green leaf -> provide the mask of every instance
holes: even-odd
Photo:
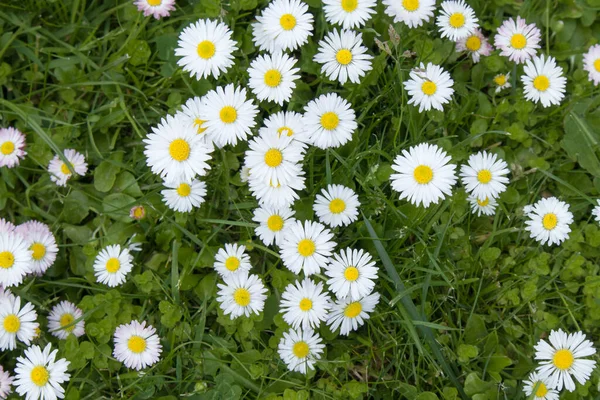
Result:
[[[564,122],[565,134],[564,138],[560,143],[571,159],[575,160],[587,171],[595,176],[600,177],[600,161],[597,156],[596,149],[600,140],[600,134],[597,128],[592,128],[587,121],[577,114],[572,111],[566,115]]]
[[[150,47],[147,42],[143,40],[134,39],[130,41],[127,47],[127,52],[129,57],[129,63],[135,66],[146,64],[151,55]]]
[[[116,193],[108,195],[104,200],[103,203],[103,208],[105,213],[110,217],[118,221],[127,222],[131,221],[129,214],[130,208],[136,204],[136,200],[132,197],[128,195],[121,193]]]
[[[63,211],[61,215],[65,222],[76,225],[80,223],[89,213],[89,204],[87,195],[83,192],[76,190],[74,190],[65,198]]]
[[[111,190],[115,182],[118,171],[119,172],[120,168],[113,163],[109,161],[103,161],[98,165],[94,171],[94,186],[98,191],[103,192],[107,192]]]

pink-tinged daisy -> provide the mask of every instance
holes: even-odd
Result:
[[[24,150],[26,144],[25,135],[18,130],[12,127],[7,128],[0,128],[0,167],[5,167],[12,168],[15,166],[19,165],[21,159],[27,154]]]
[[[155,19],[159,20],[163,17],[169,16],[171,11],[175,10],[175,0],[136,0],[134,4],[140,12],[143,12],[144,16],[148,16],[152,15]]]
[[[493,50],[493,46],[489,44],[488,40],[479,29],[475,29],[473,33],[465,38],[461,39],[457,42],[456,47],[457,52],[467,52],[471,56],[474,63],[478,63],[481,56],[489,56]]]
[[[537,51],[540,47],[541,33],[535,24],[526,24],[526,20],[518,17],[516,21],[512,18],[505,21],[498,29],[495,38],[495,46],[502,51],[500,55],[508,57],[512,61],[518,64],[523,63],[536,55]]]

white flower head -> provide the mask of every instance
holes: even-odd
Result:
[[[32,304],[28,302],[21,308],[21,298],[12,295],[0,300],[0,350],[14,350],[17,346],[17,340],[24,343],[25,345],[29,345],[36,335],[36,330],[40,325],[36,322],[37,314]]]
[[[135,0],[133,5],[137,6],[138,10],[143,13],[144,16],[148,16],[152,15],[155,19],[159,20],[163,17],[169,16],[171,11],[175,10],[175,0]]]
[[[520,64],[530,59],[536,55],[537,51],[540,47],[541,33],[534,23],[528,25],[525,19],[518,16],[516,21],[511,18],[504,21],[502,25],[498,28],[495,38],[495,46],[501,50],[500,55],[508,57],[510,61]]]
[[[300,328],[305,329],[310,328],[317,329],[322,321],[325,321],[330,307],[330,298],[327,292],[324,288],[322,282],[316,283],[311,278],[306,278],[302,281],[296,281],[295,284],[288,284],[281,296],[280,311],[283,315],[284,320],[294,328],[296,329]]]
[[[14,378],[10,375],[8,371],[4,370],[4,369],[0,364],[0,399],[6,399],[8,396],[12,391],[12,385]]]
[[[281,111],[271,115],[266,119],[264,121],[264,127],[260,127],[259,134],[260,136],[264,135],[268,132],[274,130],[281,136],[289,136],[298,141],[306,143],[308,139],[304,124],[303,115],[292,111],[283,112]]]
[[[510,82],[510,72],[509,72],[505,74],[497,74],[494,78],[493,80],[496,86],[495,91],[497,93],[504,89],[510,88],[512,86]]]
[[[536,103],[541,102],[543,107],[547,107],[560,104],[565,94],[565,88],[567,80],[561,67],[556,65],[556,61],[553,57],[541,55],[540,57],[535,56],[532,60],[527,60],[524,69],[525,75],[521,76],[521,80],[524,85],[524,94],[526,99]]]
[[[460,174],[462,182],[468,192],[483,201],[487,198],[497,198],[500,194],[506,190],[506,185],[510,182],[507,176],[509,172],[507,163],[503,160],[498,158],[496,154],[489,153],[482,151],[470,156],[467,164],[461,166]]]
[[[172,210],[185,213],[190,212],[195,208],[199,207],[204,203],[206,194],[206,184],[198,179],[189,180],[164,181],[164,185],[168,188],[161,191],[164,203]]]
[[[355,221],[358,217],[358,207],[361,205],[355,192],[351,189],[342,185],[333,184],[335,185],[329,185],[320,192],[316,197],[313,208],[319,219],[319,221],[332,227],[346,226]]]
[[[215,260],[214,267],[216,272],[223,278],[238,274],[243,271],[247,272],[251,269],[250,258],[246,252],[245,253],[246,247],[242,245],[226,243],[224,248],[220,248],[215,256]]]
[[[297,192],[305,188],[305,178],[302,176],[298,176],[296,180],[292,181],[287,184],[273,184],[273,182],[266,182],[259,176],[250,171],[249,180],[249,185],[251,193],[258,201],[261,206],[264,205],[276,208],[281,208],[290,207],[299,197]]]
[[[255,232],[266,246],[268,246],[272,244],[279,245],[283,238],[283,232],[293,221],[294,212],[290,207],[279,208],[263,205],[254,210],[253,221],[258,223],[259,225],[255,230]]]
[[[543,244],[553,245],[554,244],[560,244],[567,239],[571,230],[569,226],[573,221],[573,216],[569,209],[569,205],[555,197],[543,198],[533,205],[523,211],[530,220],[527,220],[525,230],[530,232],[530,237]]]
[[[26,397],[27,400],[40,399],[49,400],[51,399],[64,398],[65,390],[61,385],[70,380],[70,375],[67,371],[70,362],[63,358],[56,360],[58,349],[52,350],[52,346],[49,342],[43,350],[39,346],[34,345],[26,349],[23,357],[17,357],[17,362],[15,370],[15,379],[14,384],[19,395]]]
[[[377,277],[378,270],[369,253],[362,250],[347,248],[335,254],[330,258],[329,263],[325,269],[325,273],[329,278],[327,283],[332,291],[339,300],[348,297],[352,300],[356,301],[368,295],[373,291]]]
[[[419,112],[428,111],[433,108],[443,112],[443,105],[449,102],[454,92],[453,86],[454,82],[449,73],[439,66],[429,63],[425,66],[422,62],[419,67],[411,70],[409,80],[404,82],[404,86],[410,96],[408,104],[414,104],[419,106]]]
[[[48,328],[51,334],[60,339],[66,339],[71,333],[76,337],[82,336],[85,332],[85,322],[83,319],[83,311],[74,304],[68,301],[62,301],[53,307],[48,317]]]
[[[54,263],[58,252],[58,249],[55,237],[46,225],[38,222],[42,227],[29,223],[18,226],[16,232],[22,234],[28,247],[32,252],[32,260],[31,267],[32,273],[42,276]],[[22,226],[24,232],[21,233]]]
[[[305,127],[309,136],[309,142],[320,149],[335,148],[342,146],[352,139],[352,134],[358,127],[355,113],[348,102],[335,93],[324,94],[308,103],[305,109],[304,119]]]
[[[534,394],[533,400],[559,400],[559,394],[556,390],[549,388],[550,384],[547,378],[543,379],[535,372],[529,374],[528,380],[523,381],[524,386],[523,389],[526,395],[530,396]]]
[[[386,7],[385,13],[394,18],[394,22],[401,22],[405,24],[410,28],[415,28],[421,26],[423,23],[428,22],[433,15],[436,7],[435,0],[383,0],[383,3]]]
[[[471,205],[471,209],[472,213],[478,216],[482,214],[490,216],[495,214],[497,205],[498,205],[496,199],[487,197],[482,200],[479,199],[473,195],[469,195],[468,200]]]
[[[320,359],[325,347],[319,335],[311,329],[302,330],[291,329],[287,332],[284,332],[283,336],[280,341],[278,347],[278,351],[279,355],[290,371],[295,371],[305,374],[309,370],[314,369],[315,362]]]
[[[371,18],[372,14],[377,13],[374,9],[377,4],[377,0],[323,0],[323,8],[326,18],[329,23],[342,25],[343,29],[361,28]]]
[[[125,282],[127,274],[132,270],[133,266],[132,262],[133,258],[127,248],[121,249],[121,245],[109,245],[98,254],[95,260],[94,269],[97,282],[105,284],[111,287],[119,286]]]
[[[456,52],[467,52],[471,57],[474,63],[479,63],[481,56],[489,56],[493,50],[493,46],[489,43],[487,38],[483,34],[480,29],[475,29],[472,33],[464,38],[457,41],[456,46]]]
[[[600,43],[590,47],[588,51],[584,54],[583,58],[584,70],[589,73],[589,80],[594,83],[595,86],[599,86],[597,85],[600,84]]]
[[[67,163],[63,162],[61,158],[57,155],[51,160],[48,166],[48,172],[49,170],[51,180],[59,186],[66,186],[67,181],[73,176],[72,172],[67,164],[68,163],[72,168],[76,175],[83,176],[87,173],[88,166],[83,155],[72,149],[66,149],[63,156],[67,159]]]
[[[292,51],[297,49],[308,41],[308,37],[312,36],[313,24],[313,16],[308,10],[308,6],[300,0],[274,0],[262,11],[262,15],[256,16],[257,22],[253,23],[253,38],[256,46],[271,53],[279,51]]]
[[[462,0],[446,0],[441,3],[441,10],[436,22],[438,27],[440,30],[442,38],[447,37],[453,41],[457,41],[473,33],[478,26],[478,20],[472,8]]]
[[[327,324],[333,332],[340,328],[340,335],[347,335],[352,331],[356,330],[365,323],[366,320],[370,318],[370,314],[375,308],[379,301],[380,297],[379,293],[373,293],[358,300],[353,300],[349,297],[337,301],[333,304],[327,320]]]
[[[12,127],[0,128],[0,167],[5,167],[12,168],[19,165],[20,161],[24,158],[27,153],[24,149],[26,145],[25,135],[17,129]]]
[[[27,274],[32,272],[33,265],[32,258],[33,251],[29,250],[27,243],[23,238],[24,237],[15,232],[7,233],[0,233],[0,284],[4,287],[9,287],[18,285],[22,283],[23,279]]]
[[[267,54],[259,56],[253,60],[248,71],[250,77],[248,85],[259,100],[263,101],[268,100],[281,105],[289,101],[296,86],[295,81],[300,78],[299,72],[300,68],[294,68],[298,60],[288,55],[278,52],[271,55]]]
[[[267,291],[261,279],[256,275],[250,275],[245,271],[240,271],[240,273],[224,277],[225,284],[216,284],[219,289],[217,296],[217,300],[225,315],[230,315],[230,320],[242,316],[248,317],[252,314],[260,314],[263,310]]]
[[[202,110],[205,108],[205,98],[196,96],[187,100],[185,104],[182,106],[182,110],[175,114],[175,118],[179,118],[186,123],[192,126],[196,131],[197,135],[201,137],[203,142],[210,146],[212,145],[210,138],[205,134],[206,130],[205,121],[201,119]]]
[[[302,270],[306,277],[320,272],[321,268],[325,267],[327,263],[327,258],[332,255],[332,251],[337,244],[333,241],[333,233],[323,225],[317,222],[307,221],[294,221],[284,233],[282,241],[280,245],[280,255],[284,265],[291,271],[298,275]]]
[[[146,321],[139,322],[134,320],[127,324],[123,324],[117,327],[114,333],[114,349],[113,354],[116,359],[124,364],[128,368],[138,370],[151,366],[159,361],[162,350],[162,345],[154,327],[150,325],[146,325]]]

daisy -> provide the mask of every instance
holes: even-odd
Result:
[[[402,151],[402,155],[396,156],[392,169],[399,173],[391,174],[392,188],[400,193],[400,199],[406,198],[413,204],[427,207],[431,204],[436,204],[446,196],[451,194],[452,187],[456,182],[455,170],[456,166],[448,163],[451,159],[444,150],[435,145],[423,143]]]
[[[72,303],[68,301],[62,301],[53,307],[48,317],[48,328],[52,335],[60,339],[66,339],[71,333],[76,337],[82,336],[85,332],[85,323],[82,310],[77,307]]]
[[[320,149],[335,148],[339,147],[350,141],[353,133],[358,127],[354,110],[348,102],[335,93],[321,95],[318,99],[311,100],[305,108],[304,123],[309,136],[309,142]]]
[[[25,350],[25,357],[17,357],[17,364],[15,370],[15,380],[16,392],[28,400],[40,399],[45,400],[64,398],[65,389],[60,385],[70,380],[70,375],[67,371],[70,362],[63,358],[56,360],[58,350],[52,350],[52,346],[49,342],[43,350],[39,346],[35,345],[30,347]]]
[[[584,70],[589,72],[589,80],[593,82],[596,87],[600,82],[600,44],[595,45],[590,47],[587,53],[583,56]]]
[[[338,299],[349,297],[351,300],[356,301],[368,295],[372,292],[375,285],[374,281],[377,277],[378,270],[369,253],[362,250],[347,248],[333,255],[325,269],[325,274],[331,278],[326,282]]]
[[[40,325],[36,322],[37,316],[36,311],[31,303],[26,303],[21,309],[21,298],[18,296],[11,296],[3,299],[0,303],[0,350],[14,350],[17,346],[17,339],[27,345],[29,345],[36,335],[36,331]]]
[[[134,5],[137,6],[139,11],[143,12],[144,16],[148,16],[152,15],[155,19],[159,20],[163,17],[168,17],[171,11],[175,10],[175,0],[135,0]]]
[[[340,24],[344,29],[359,28],[365,25],[366,21],[370,19],[372,14],[377,13],[374,9],[377,4],[376,0],[323,0],[323,7],[327,21],[333,24]]]
[[[162,190],[163,200],[166,205],[172,210],[180,212],[189,212],[203,204],[205,200],[206,192],[206,184],[200,180],[194,179],[191,181],[184,180],[172,181],[165,181],[164,184],[168,189]]]
[[[353,300],[349,297],[339,300],[334,303],[327,319],[327,324],[333,332],[340,328],[340,335],[347,335],[352,331],[356,330],[363,325],[366,320],[370,318],[369,314],[374,310],[379,301],[380,296],[377,292],[357,300]]]
[[[230,320],[243,315],[247,317],[254,313],[258,315],[263,311],[267,290],[260,278],[256,275],[250,275],[245,271],[240,271],[240,273],[224,277],[225,284],[216,284],[219,289],[217,300],[225,315],[230,315]]]
[[[278,245],[281,243],[284,231],[293,221],[294,212],[290,207],[279,208],[263,205],[254,211],[253,220],[259,224],[259,226],[255,228],[255,232],[266,246],[273,244]]]
[[[145,218],[146,213],[145,208],[141,205],[137,205],[139,206],[135,206],[130,209],[130,218],[137,220],[141,220]]]
[[[24,134],[17,129],[12,127],[0,128],[0,167],[5,167],[12,168],[15,166],[19,165],[21,159],[23,159],[27,153],[24,150],[26,143]]]
[[[541,102],[543,107],[548,107],[551,105],[558,105],[564,97],[566,82],[562,68],[557,65],[554,57],[541,55],[541,57],[534,57],[533,60],[527,60],[524,69],[525,75],[521,76],[521,80],[524,85],[524,90],[525,98],[534,102]]]
[[[308,6],[300,0],[274,0],[268,6],[260,15],[256,17],[257,22],[252,24],[254,42],[261,50],[265,50],[271,53],[279,51],[295,50],[307,42],[309,36],[312,36],[313,22],[313,17],[308,10]]]
[[[488,198],[497,198],[500,194],[506,190],[506,185],[510,181],[506,176],[509,172],[507,163],[503,160],[498,158],[496,154],[488,153],[484,151],[470,156],[467,164],[461,166],[460,176],[463,184],[468,192],[481,200]]]
[[[478,26],[478,20],[472,8],[462,0],[446,0],[441,3],[441,11],[437,18],[437,25],[440,30],[442,38],[447,37],[453,41],[457,41],[466,37],[473,33]]]
[[[293,139],[304,143],[308,140],[305,128],[302,114],[291,111],[285,112],[280,112],[271,115],[263,122],[265,127],[261,127],[258,134],[261,136],[265,135],[267,131],[275,130],[281,136],[289,136]]]
[[[529,376],[528,380],[523,381],[524,385],[523,390],[528,397],[534,394],[533,400],[559,400],[559,394],[556,390],[549,388],[550,384],[547,378],[543,379],[535,372],[532,372]]]
[[[142,141],[146,144],[145,151],[147,165],[151,168],[152,172],[159,175],[164,179],[169,181],[180,180],[191,180],[197,175],[204,176],[210,167],[206,162],[211,158],[210,154],[212,150],[184,119],[168,115],[156,127],[152,127],[152,132]]]
[[[0,218],[0,234],[7,233],[11,233],[15,231],[15,225],[11,222],[2,218]]]
[[[297,281],[293,284],[288,284],[281,296],[280,311],[283,315],[284,320],[295,329],[301,328],[306,329],[310,328],[317,329],[322,321],[325,321],[330,307],[330,298],[327,292],[324,288],[322,282],[316,283],[309,278],[306,278],[302,281]]]
[[[362,34],[351,31],[343,30],[339,31],[335,30],[328,33],[326,37],[319,42],[319,48],[317,53],[314,57],[314,61],[323,65],[321,70],[330,80],[338,80],[343,85],[349,80],[353,83],[359,83],[361,78],[372,69],[371,61],[374,57],[367,53],[367,48],[362,45]]]
[[[182,111],[176,114],[175,118],[180,118],[187,123],[192,125],[198,135],[202,138],[203,142],[207,143],[211,143],[209,137],[205,134],[206,130],[205,121],[201,119],[201,115],[202,111],[205,106],[205,101],[204,97],[197,97],[197,96],[187,100],[185,104],[182,107]]]
[[[32,252],[32,261],[31,268],[33,273],[39,276],[43,275],[55,262],[58,251],[58,249],[54,235],[49,230],[43,229],[37,229],[29,229],[27,233],[22,236],[26,238],[25,241],[28,247]]]
[[[510,82],[510,72],[509,72],[505,74],[497,74],[494,78],[493,80],[496,85],[495,93],[496,92],[497,93],[504,89],[510,88],[512,86]]]
[[[12,391],[12,385],[14,378],[10,376],[9,372],[4,370],[4,369],[0,364],[0,399],[6,399],[8,396]]]
[[[419,112],[428,111],[433,108],[443,112],[443,105],[449,102],[454,92],[453,86],[454,82],[449,73],[444,71],[442,67],[429,63],[425,66],[422,62],[419,68],[414,68],[410,73],[410,79],[404,82],[404,87],[408,92],[411,97],[407,104],[414,104],[419,106]]]
[[[471,205],[471,210],[473,214],[477,214],[478,217],[482,214],[487,215],[494,215],[496,210],[497,205],[497,201],[493,198],[486,197],[485,199],[481,200],[476,197],[472,195],[469,195],[468,200]]]
[[[251,269],[250,258],[245,251],[246,249],[244,245],[232,244],[227,243],[224,248],[220,248],[215,256],[214,268],[219,275],[224,278],[241,272],[242,271],[248,272]]]
[[[256,123],[255,118],[258,112],[258,108],[251,100],[247,100],[246,89],[240,87],[235,88],[233,84],[229,84],[224,87],[217,87],[216,90],[211,90],[205,97],[205,106],[200,114],[202,120],[205,121],[206,133],[216,146],[221,148],[228,144],[232,145],[236,145],[239,140],[245,141]]]
[[[59,186],[66,186],[67,181],[72,177],[72,172],[67,164],[57,155],[49,162],[48,170],[49,171],[51,180]],[[88,166],[83,155],[72,149],[66,149],[64,152],[64,156],[72,168],[76,175],[83,176],[87,173]]]
[[[530,59],[536,55],[537,51],[540,47],[541,33],[534,23],[527,25],[526,20],[517,16],[517,20],[511,19],[505,20],[501,26],[497,30],[497,34],[494,41],[495,46],[501,50],[500,55],[508,57],[510,61],[520,64]]]
[[[383,0],[383,3],[386,7],[385,13],[394,18],[394,22],[403,22],[410,28],[415,28],[421,26],[424,22],[428,22],[431,17],[433,16],[436,5],[434,0]]]
[[[294,371],[306,374],[307,370],[314,369],[315,362],[320,359],[325,347],[320,336],[311,329],[302,330],[291,329],[287,332],[284,332],[278,346],[278,351],[279,355],[290,371]]]
[[[233,65],[233,57],[232,53],[237,49],[237,42],[232,39],[232,32],[226,24],[207,19],[200,19],[196,23],[192,23],[183,30],[179,37],[178,46],[175,50],[175,55],[182,57],[177,63],[184,71],[188,71],[191,77],[195,75],[197,79],[205,78],[211,75],[216,79]]]
[[[290,207],[299,197],[297,192],[305,188],[305,179],[303,176],[299,176],[288,184],[279,184],[275,185],[271,182],[266,182],[260,177],[255,177],[250,170],[249,188],[252,194],[258,201],[261,206],[263,205],[278,208]]]
[[[126,279],[126,275],[132,270],[133,266],[132,264],[133,258],[127,248],[121,249],[121,245],[109,245],[98,254],[95,260],[94,269],[97,282],[105,284],[110,287],[114,287],[123,284]]]
[[[250,78],[248,83],[252,91],[260,101],[269,100],[281,105],[290,100],[293,91],[296,86],[295,81],[301,77],[297,73],[301,70],[294,67],[298,60],[285,54],[278,52],[272,55],[260,55],[252,62],[248,71]]]
[[[151,325],[146,325],[145,321],[140,322],[134,320],[127,324],[122,324],[115,329],[114,336],[114,347],[113,356],[128,368],[138,370],[151,366],[159,361],[162,350],[162,346],[160,343],[160,339],[156,333],[156,329]]]
[[[351,189],[342,185],[328,185],[327,188],[322,190],[316,197],[313,208],[319,219],[319,221],[332,227],[343,226],[347,226],[358,218],[358,207],[361,205],[355,192]]]
[[[481,56],[488,56],[492,53],[493,49],[492,45],[488,43],[488,40],[479,29],[475,29],[473,33],[464,38],[459,40],[456,45],[456,52],[468,52],[471,56],[474,63],[478,63]]]
[[[280,255],[284,265],[291,271],[298,275],[302,270],[306,277],[320,272],[321,268],[326,266],[327,262],[327,257],[331,256],[332,252],[336,245],[332,240],[334,235],[323,225],[317,222],[307,221],[303,222],[299,221],[294,221],[284,233],[282,241],[280,245]]]
[[[597,200],[597,205],[593,208],[592,213],[592,214],[597,222],[600,222],[600,199]]]
[[[21,284],[25,275],[32,272],[32,251],[28,249],[27,244],[21,235],[14,233],[0,233],[0,284],[4,287],[9,287]]]
[[[553,244],[560,244],[567,239],[571,230],[569,226],[573,221],[573,216],[569,209],[569,205],[563,201],[559,201],[555,196],[548,198],[543,198],[533,205],[524,210],[529,220],[527,221],[525,230],[530,232],[530,237],[544,244],[552,245]]]
[[[560,329],[557,331],[552,330],[549,337],[550,344],[541,339],[534,348],[536,349],[535,359],[540,360],[540,365],[536,371],[541,379],[547,379],[549,388],[555,389],[560,392],[564,388],[572,393],[575,389],[575,385],[572,376],[582,385],[586,383],[595,367],[596,361],[582,358],[594,355],[596,351],[591,341],[587,340],[585,334],[579,332],[568,334]]]

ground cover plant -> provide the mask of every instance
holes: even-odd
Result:
[[[0,398],[57,399],[421,399],[596,399],[600,394],[595,345],[600,331],[600,164],[598,146],[600,139],[600,29],[598,0],[470,1],[396,0],[238,0],[30,1],[4,3],[0,15]]]

